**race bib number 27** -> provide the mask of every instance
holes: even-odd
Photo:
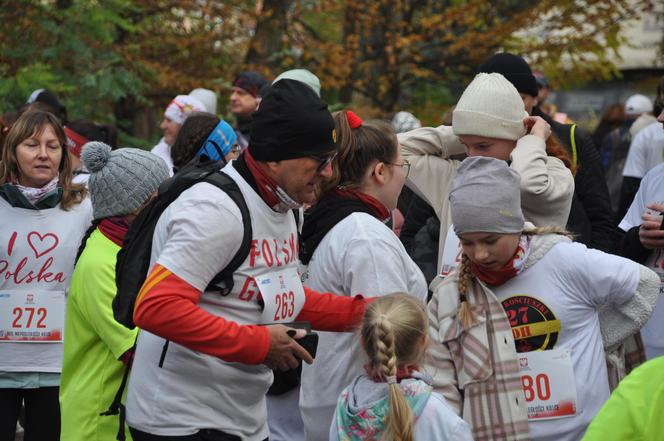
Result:
[[[62,342],[65,316],[65,296],[63,291],[42,291],[33,293],[24,291],[0,291],[0,342],[45,343]]]

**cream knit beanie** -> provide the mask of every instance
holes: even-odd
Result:
[[[464,91],[453,112],[453,131],[455,135],[473,135],[500,139],[517,140],[526,134],[526,129],[522,121],[528,115],[525,110],[524,103],[517,90],[505,77],[497,73],[479,73]]]

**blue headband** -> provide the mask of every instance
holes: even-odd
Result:
[[[197,153],[196,156],[204,154],[214,161],[225,159],[225,157],[230,151],[237,140],[237,135],[231,126],[222,119],[213,130],[208,137],[201,148]]]

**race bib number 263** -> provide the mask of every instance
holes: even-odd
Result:
[[[270,323],[286,323],[294,321],[304,305],[305,299],[304,289],[299,274],[295,268],[289,268],[281,271],[269,273],[255,278],[264,302],[264,309],[261,315],[261,323],[265,324]]]

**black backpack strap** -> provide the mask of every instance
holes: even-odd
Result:
[[[239,187],[235,181],[223,172],[219,171],[211,174],[205,178],[204,182],[210,183],[228,194],[228,195],[238,207],[241,213],[244,233],[240,247],[233,258],[223,270],[213,278],[206,289],[213,291],[219,291],[223,297],[227,295],[233,290],[233,274],[244,261],[250,252],[252,233],[251,219],[248,207]]]
[[[132,363],[128,362],[125,367],[122,379],[119,387],[113,400],[108,409],[104,412],[100,413],[100,416],[104,416],[119,415],[119,427],[116,440],[121,441],[125,441],[125,426],[126,416],[125,407],[122,403],[122,398],[127,382]],[[135,351],[136,346],[137,336],[132,347]]]

